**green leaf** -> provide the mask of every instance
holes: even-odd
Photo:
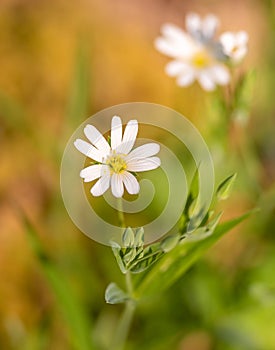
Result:
[[[192,199],[194,199],[198,197],[199,191],[199,165],[196,169],[194,174],[190,185],[190,189],[189,193],[191,194]]]
[[[128,253],[123,256],[123,260],[126,266],[128,266],[136,257],[136,248],[130,248]]]
[[[64,320],[70,329],[69,333],[71,338],[72,348],[79,350],[93,350],[94,348],[90,335],[91,333],[91,325],[83,306],[76,297],[73,292],[65,277],[52,260],[44,248],[39,238],[37,231],[24,213],[20,211],[24,226],[34,253],[39,261],[42,270],[53,292],[56,299],[56,303],[59,307],[63,315]]]
[[[223,200],[227,199],[230,195],[233,187],[233,185],[237,176],[237,174],[235,173],[224,180],[218,187],[216,192],[218,200]]]
[[[180,239],[180,235],[178,234],[174,234],[176,235],[170,235],[166,237],[161,241],[161,245],[160,246],[162,250],[166,253],[170,251],[176,247]]]
[[[186,228],[187,232],[191,232],[198,228],[203,221],[204,217],[205,217],[206,213],[204,208],[201,208],[194,216],[190,218],[189,223],[188,221],[187,226]]]
[[[221,224],[215,228],[213,233],[198,241],[190,240],[187,239],[182,241],[173,250],[168,253],[163,255],[151,268],[141,275],[138,275],[134,282],[135,286],[134,290],[137,297],[141,297],[145,295],[153,295],[162,291],[169,287],[187,271],[189,267],[195,263],[209,248],[213,245],[227,232],[233,228],[249,216],[252,212],[249,212],[239,217]],[[194,235],[196,231],[190,235],[190,236]]]
[[[128,294],[126,293],[121,289],[114,283],[110,283],[106,289],[105,294],[105,299],[106,303],[110,304],[114,304],[123,303],[129,300],[130,298]]]
[[[122,273],[124,274],[128,271],[127,270],[125,267],[124,263],[120,254],[121,248],[119,244],[113,241],[110,242],[112,249],[113,253],[116,259],[118,265]]]
[[[151,245],[145,248],[144,253],[143,251],[144,256],[136,261],[131,265],[130,270],[131,272],[136,274],[142,272],[146,270],[153,264],[164,254],[160,247],[159,243]]]

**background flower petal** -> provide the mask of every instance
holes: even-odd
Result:
[[[165,24],[161,27],[161,31],[164,37],[158,37],[155,41],[155,46],[158,51],[170,57],[177,58],[183,58],[190,55],[190,50],[193,50],[194,42],[192,38],[186,33],[178,27],[172,24]]]
[[[214,90],[216,86],[215,81],[214,81],[212,76],[211,75],[211,71],[209,70],[204,70],[199,73],[197,78],[202,88],[207,91],[212,91]]]
[[[177,80],[177,84],[180,86],[187,86],[193,83],[195,79],[195,74],[194,70],[190,67],[180,74]]]
[[[219,21],[217,17],[211,14],[208,14],[204,19],[202,23],[202,27],[203,37],[207,39],[212,39],[214,36],[216,32],[217,28],[219,24]]]
[[[168,63],[165,68],[165,71],[167,75],[173,77],[178,75],[182,73],[184,70],[189,69],[190,66],[186,63],[178,60],[175,60]]]
[[[229,83],[230,79],[230,75],[229,71],[226,66],[220,65],[216,65],[211,68],[211,73],[214,80],[217,84],[221,85],[225,85]]]
[[[202,24],[201,19],[199,15],[195,13],[188,13],[186,17],[186,27],[188,32],[192,35],[196,34],[197,32],[201,30],[202,26]]]

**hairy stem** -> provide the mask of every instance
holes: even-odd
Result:
[[[125,344],[130,328],[134,314],[136,306],[136,304],[134,300],[131,299],[126,302],[124,311],[123,312],[119,321],[115,334],[112,349],[115,350],[123,350],[125,345]],[[131,278],[131,273],[127,270],[126,277],[126,285],[127,291],[131,298],[133,292],[133,288]]]
[[[118,203],[117,201],[118,205],[117,207],[118,209],[118,216],[119,224],[121,227],[125,227],[126,226],[125,223],[125,219],[124,215],[123,208],[122,198],[118,198]]]

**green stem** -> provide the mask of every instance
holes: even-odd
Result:
[[[129,271],[127,271],[126,274],[126,286],[128,294],[131,296],[133,295],[133,288],[131,276],[131,272]]]
[[[115,334],[113,343],[112,350],[123,350],[125,345],[126,340],[129,332],[130,327],[133,317],[135,309],[135,302],[131,300],[126,302],[125,308],[118,325]]]
[[[135,301],[134,301],[130,299],[130,300],[126,302],[124,311],[119,321],[115,334],[112,349],[115,350],[123,350],[125,345],[126,340],[128,335],[134,314],[136,306],[136,305]],[[127,270],[126,277],[126,283],[127,291],[131,298],[133,292],[133,288],[131,278],[131,273]]]
[[[134,314],[136,305],[134,300],[130,299],[125,304],[125,308],[122,314],[115,332],[114,338],[111,349],[114,350],[123,350],[125,345],[126,340],[128,335]],[[122,198],[118,198],[118,216],[119,224],[122,228],[126,227],[125,223],[125,219],[124,215],[123,208]],[[127,271],[125,276],[126,280],[126,288],[128,293],[131,299],[133,292],[133,288],[131,278],[131,272]]]
[[[125,223],[125,219],[124,215],[123,208],[122,198],[118,198],[118,215],[119,225],[122,227],[126,227]]]

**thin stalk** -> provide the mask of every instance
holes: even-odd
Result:
[[[126,340],[129,332],[130,327],[134,314],[136,306],[134,301],[130,300],[126,302],[125,308],[121,317],[118,324],[115,334],[113,343],[112,350],[123,350],[125,345]]]
[[[113,345],[113,350],[123,350],[125,345],[126,340],[128,335],[134,314],[136,306],[136,305],[135,301],[131,300],[130,300],[125,303],[125,308],[118,324],[115,334]],[[127,291],[130,296],[131,297],[133,293],[133,287],[131,279],[131,272],[127,271],[125,276],[126,278],[126,285]]]
[[[122,314],[115,332],[114,339],[112,345],[112,350],[123,350],[125,345],[132,321],[136,307],[136,304],[134,300],[130,299],[125,304],[125,308]],[[118,216],[119,222],[121,227],[125,227],[125,221],[123,209],[122,199],[120,197],[118,200]],[[126,288],[128,293],[131,299],[133,293],[133,287],[131,277],[131,272],[127,270],[125,277]]]
[[[118,198],[118,215],[119,225],[122,227],[126,227],[125,223],[125,219],[124,215],[123,208],[122,198]]]

